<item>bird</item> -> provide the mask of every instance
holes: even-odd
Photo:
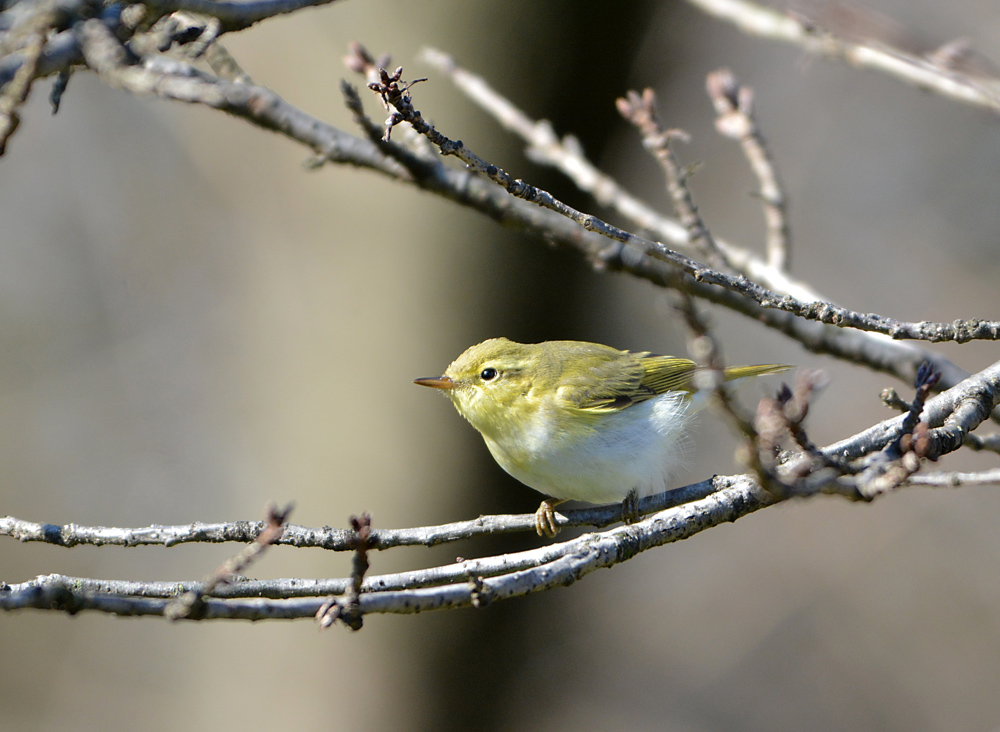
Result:
[[[671,476],[682,463],[687,451],[696,373],[706,368],[688,359],[639,351],[621,350],[601,344],[567,340],[525,344],[495,337],[466,349],[439,377],[417,378],[413,383],[440,390],[451,400],[459,413],[481,434],[496,462],[511,476],[546,496],[534,516],[538,536],[554,537],[558,531],[554,508],[568,499],[599,504],[622,502],[623,516],[634,516],[637,499],[666,491]],[[780,372],[792,367],[780,364],[728,367],[724,371],[726,381]]]

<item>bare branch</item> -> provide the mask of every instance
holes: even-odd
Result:
[[[217,41],[210,44],[206,49],[204,56],[209,65],[220,79],[240,84],[253,85],[253,80],[240,66],[224,46]]]
[[[733,277],[708,268],[658,243],[638,237],[563,204],[544,191],[515,180],[500,169],[472,155],[470,151],[433,130],[403,97],[407,93],[394,82],[385,85],[387,94],[405,108],[402,116],[438,141],[448,153],[458,155],[475,170],[483,172],[504,185],[507,191],[534,203],[544,205],[585,228],[638,250],[641,254],[663,260],[698,282],[723,287],[765,309],[776,309],[811,320],[903,338],[933,341],[991,339],[1000,338],[1000,324],[991,321],[971,320],[952,323],[909,323],[874,314],[857,313],[825,302],[806,302],[771,291],[741,277]],[[358,164],[357,158],[338,148],[356,145],[357,140],[293,108],[267,89],[245,84],[233,84],[209,77],[179,62],[171,65],[172,74],[124,65],[120,45],[100,21],[87,20],[77,26],[76,33],[87,50],[88,62],[110,83],[139,94],[152,93],[186,102],[205,104],[244,118],[266,129],[277,131],[306,143],[331,160]],[[607,266],[633,258],[622,250],[590,246],[590,256]],[[423,187],[443,193],[440,183],[446,167],[427,164],[417,182]],[[521,209],[512,217],[509,203],[492,207],[480,196],[478,208],[498,218],[516,219],[523,225],[529,217]],[[399,172],[384,155],[376,154],[365,161],[369,166],[399,178]],[[456,199],[472,203],[463,185],[447,191]],[[581,232],[560,232],[576,249],[581,241]],[[543,233],[561,238],[550,225]],[[660,282],[667,278],[662,272],[657,275]]]
[[[958,71],[944,64],[942,56],[922,57],[879,43],[851,42],[836,37],[806,20],[748,0],[687,0],[707,14],[734,24],[744,32],[797,45],[810,52],[829,57],[842,59],[854,66],[876,70],[915,86],[970,105],[1000,111],[1000,96],[985,81],[995,85],[997,80],[983,78]]]
[[[359,594],[360,613],[412,613],[430,610],[484,605],[491,601],[524,595],[570,584],[598,568],[613,566],[649,549],[686,538],[711,526],[732,521],[773,503],[744,476],[713,479],[718,490],[706,498],[655,514],[638,523],[576,538],[557,545],[554,556],[552,547],[532,551],[535,555],[549,551],[552,558],[528,569],[520,569],[493,577],[483,577],[473,570],[464,576],[477,580],[436,586],[399,590],[374,590]],[[93,610],[121,615],[165,615],[171,600],[157,597],[112,594],[75,585],[62,577],[50,576],[0,591],[0,610],[31,608],[57,610],[72,613]],[[206,597],[201,613],[187,619],[286,619],[315,617],[330,601],[322,598],[298,598],[288,599],[248,598],[226,599]],[[516,564],[518,555],[510,555]]]
[[[987,451],[996,453],[1000,453],[1000,434],[995,433],[981,436],[969,433],[966,437],[965,446],[974,451]]]
[[[175,74],[147,71],[137,67],[126,67],[127,73],[113,62],[105,67],[111,81],[139,93],[149,92],[184,101],[209,105],[239,116],[264,129],[275,130],[313,149],[323,159],[365,167],[420,186],[484,213],[503,223],[513,224],[578,251],[598,267],[619,268],[661,284],[665,283],[735,310],[788,334],[810,349],[865,364],[907,380],[911,379],[919,363],[929,358],[944,375],[942,385],[954,385],[968,374],[943,357],[904,343],[896,343],[874,335],[860,336],[857,332],[826,328],[816,323],[807,323],[787,312],[766,309],[742,297],[668,269],[637,248],[615,248],[594,233],[582,231],[560,217],[513,199],[463,172],[423,160],[420,174],[413,179],[384,152],[389,150],[401,156],[406,150],[398,146],[380,148],[347,134],[296,109],[269,90],[250,84],[234,84],[207,77],[181,63],[174,64]],[[731,250],[726,254],[738,265],[738,259]]]
[[[655,92],[647,87],[642,94],[630,90],[625,97],[615,100],[620,115],[639,129],[643,137],[644,146],[651,152],[660,164],[667,182],[667,188],[673,202],[676,214],[688,233],[689,242],[700,250],[710,264],[719,269],[730,269],[725,256],[698,212],[687,182],[687,174],[670,148],[671,139],[687,140],[688,136],[683,131],[665,129],[657,116]]]
[[[150,2],[132,6],[142,12],[144,7],[156,14],[147,20],[151,23],[157,16],[165,16],[177,12],[194,13],[211,19],[203,25],[202,37],[193,40],[197,46],[192,55],[200,55],[218,35],[245,29],[262,20],[308,8],[331,4],[337,0],[251,0],[247,2],[223,2],[215,0],[150,0]],[[55,73],[62,73],[74,66],[84,63],[83,51],[73,27],[43,38],[43,46],[37,53],[33,47],[15,51],[0,47],[0,89],[8,85],[19,72],[27,75],[28,81]],[[51,18],[53,12],[81,23],[93,14],[88,0],[66,0],[60,3],[42,1],[33,3],[46,18]],[[112,28],[122,28],[123,36],[133,36],[135,27],[123,28],[121,15],[124,5],[111,5],[101,13],[101,22]],[[48,31],[52,24],[51,20],[44,30]],[[27,0],[19,6],[30,6]],[[1,16],[12,11],[4,11]]]
[[[266,526],[262,522],[200,523],[176,526],[153,526],[141,528],[86,527],[70,524],[61,526],[26,521],[9,516],[0,518],[0,536],[8,536],[23,542],[42,542],[65,547],[81,545],[134,547],[141,546],[176,546],[188,543],[249,543],[255,541]],[[371,529],[369,543],[371,548],[383,550],[401,546],[434,546],[484,535],[531,532],[535,529],[534,514],[483,516],[473,520],[411,529]],[[319,548],[332,551],[355,551],[356,543],[352,532],[343,529],[319,528],[285,525],[281,536],[272,543],[299,548]],[[556,520],[560,528],[579,526],[604,527],[621,521],[620,505],[561,510]],[[703,482],[641,499],[638,505],[639,512],[645,514],[666,509],[705,497],[712,489],[710,483]]]
[[[582,190],[592,195],[599,204],[610,208],[634,223],[638,228],[652,231],[669,244],[680,247],[689,245],[689,235],[682,224],[661,214],[646,203],[633,196],[616,181],[599,170],[586,158],[578,140],[568,135],[561,140],[546,120],[534,121],[496,91],[481,77],[459,66],[451,56],[435,49],[423,49],[421,58],[453,81],[460,90],[498,120],[505,128],[519,136],[528,143],[527,156],[537,163],[552,166],[564,173]],[[730,265],[747,276],[773,290],[807,301],[826,300],[806,283],[790,278],[785,272],[774,268],[748,250],[716,238],[715,242]]]
[[[760,197],[763,202],[767,232],[766,246],[768,266],[780,271],[788,270],[790,261],[790,237],[786,214],[786,199],[773,162],[753,113],[753,91],[748,87],[739,85],[734,75],[727,69],[722,69],[707,75],[707,90],[717,112],[716,129],[723,135],[739,141],[746,157],[761,186]]]
[[[363,618],[361,609],[360,594],[363,588],[364,577],[369,567],[367,556],[371,538],[371,517],[366,512],[359,517],[351,516],[351,522],[354,535],[355,550],[350,581],[347,587],[347,596],[342,600],[336,597],[330,597],[324,605],[317,611],[316,619],[322,629],[327,628],[339,619],[349,628],[355,632],[363,627]]]
[[[392,76],[384,71],[382,81],[370,85],[394,111],[387,122],[388,129],[405,120],[420,134],[425,136],[440,149],[442,154],[456,156],[472,170],[483,174],[501,186],[510,194],[553,211],[573,221],[588,231],[593,231],[668,263],[698,281],[706,282],[735,292],[765,308],[782,310],[804,318],[842,327],[855,328],[890,336],[895,339],[925,340],[933,342],[954,341],[962,343],[972,340],[1000,340],[1000,322],[976,319],[956,320],[953,324],[900,321],[877,314],[856,312],[827,302],[802,302],[794,298],[771,291],[743,277],[735,277],[713,269],[668,248],[662,244],[639,237],[565,204],[546,191],[514,178],[500,167],[488,163],[476,155],[460,141],[452,140],[427,123],[412,103],[408,85],[399,86],[402,70],[400,66]]]
[[[762,400],[758,412],[762,463],[784,478],[775,483],[787,495],[812,495],[820,492],[840,495],[853,500],[870,501],[887,492],[897,488],[920,468],[922,458],[930,457],[929,426],[920,420],[928,394],[941,377],[925,363],[919,371],[915,384],[917,391],[893,439],[880,450],[851,461],[815,448],[806,436],[801,423],[808,408],[808,394],[814,387],[801,378],[797,387],[798,395],[785,390],[776,400]],[[783,447],[782,442],[795,442],[795,447],[788,454],[798,451],[798,455],[786,458],[782,465],[772,465],[770,461]]]
[[[237,2],[226,2],[219,0],[149,0],[143,3],[147,7],[163,15],[179,11],[184,11],[218,19],[220,23],[220,32],[231,32],[245,29],[260,21],[280,15],[292,13],[305,8],[329,5],[337,0],[249,0]]]
[[[688,328],[692,334],[688,348],[693,359],[706,368],[696,374],[695,386],[701,391],[709,391],[722,411],[741,434],[742,442],[736,453],[740,463],[751,471],[758,484],[774,498],[781,499],[791,494],[790,488],[783,483],[776,470],[775,452],[766,437],[762,438],[756,424],[742,412],[726,386],[725,367],[718,346],[707,325],[698,312],[694,300],[686,293],[680,293],[674,307],[683,317]],[[761,399],[761,405],[773,400]]]
[[[40,58],[45,46],[46,34],[55,17],[54,9],[48,4],[43,4],[29,11],[25,20],[17,27],[8,32],[8,38],[26,34],[27,40],[21,52],[23,61],[9,84],[0,91],[0,155],[4,154],[8,141],[19,125],[18,108],[26,101],[33,83]]]
[[[37,61],[32,61],[29,54],[22,50],[9,53],[0,57],[0,90],[7,86],[25,64],[33,65],[33,78],[41,78],[70,68],[83,63],[83,57],[72,28],[53,35],[47,40]]]
[[[894,388],[885,388],[880,394],[881,399],[886,406],[895,410],[904,412],[910,410],[910,404],[901,398]]]
[[[272,504],[267,510],[268,515],[265,528],[259,534],[254,542],[229,559],[197,585],[176,598],[165,610],[165,614],[168,619],[175,620],[195,617],[204,610],[204,597],[211,595],[221,585],[230,583],[235,576],[240,574],[261,556],[267,548],[281,537],[284,525],[292,509],[291,505],[280,511]]]
[[[589,233],[576,230],[541,212],[525,207],[476,183],[474,179],[440,165],[432,166],[426,163],[420,176],[413,182],[503,221],[527,228],[580,251],[599,267],[619,267],[662,284],[666,283],[747,314],[800,340],[811,349],[845,357],[908,379],[928,354],[905,344],[856,339],[834,331],[814,328],[783,312],[770,311],[739,296],[735,297],[694,279],[705,271],[693,270],[694,277],[669,272],[642,252],[609,246]],[[208,104],[244,118],[265,129],[276,130],[313,148],[325,159],[370,167],[406,181],[406,175],[382,152],[295,109],[268,90],[245,84],[232,85],[203,75],[181,64],[175,64],[173,74],[150,71],[143,79],[142,68],[131,67],[116,76],[114,63],[104,66],[110,80],[138,93],[151,92],[189,102]],[[942,384],[955,384],[966,374],[938,355],[931,356],[945,376]],[[946,331],[930,335],[933,340],[955,336],[960,339],[979,334],[966,332],[961,321],[957,327],[946,325]],[[809,307],[820,307],[824,323],[838,316],[838,311],[825,309],[821,302]],[[890,325],[879,329],[901,337],[905,334]],[[924,323],[921,328],[933,330],[935,325]]]
[[[119,53],[111,51],[109,63],[99,64],[110,82],[140,93],[151,93],[188,102],[206,104],[239,116],[262,128],[277,131],[311,148],[321,159],[365,167],[417,185],[487,214],[500,222],[521,227],[580,252],[599,268],[620,268],[660,284],[667,284],[738,311],[792,336],[811,349],[859,362],[909,380],[920,362],[929,357],[944,375],[942,385],[954,385],[968,374],[944,358],[905,343],[895,343],[879,337],[807,323],[787,312],[767,309],[743,297],[670,270],[637,248],[616,248],[596,234],[580,230],[568,221],[503,194],[464,172],[419,158],[420,172],[411,179],[415,166],[403,169],[384,153],[390,152],[397,158],[413,154],[393,144],[378,148],[322,122],[287,104],[270,90],[244,83],[235,84],[209,77],[179,62],[171,67],[173,73],[121,66]],[[105,45],[113,45],[105,36]]]
[[[934,432],[932,449],[935,453],[939,450],[957,449],[955,442],[960,440],[959,435],[967,434],[987,418],[1000,400],[1000,361],[955,386],[927,401],[920,415],[920,420],[932,428],[947,427],[942,433]],[[824,454],[841,461],[853,460],[884,448],[903,433],[904,422],[909,415],[901,415],[878,424],[852,437],[824,448]]]
[[[937,487],[958,487],[988,485],[1000,485],[1000,467],[989,470],[978,472],[953,472],[925,473],[912,476],[905,482],[910,485]]]

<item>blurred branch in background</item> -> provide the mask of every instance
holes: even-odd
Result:
[[[233,541],[258,543],[200,583],[117,582],[50,575],[1,589],[0,607],[210,619],[318,618],[323,627],[338,619],[358,630],[364,615],[474,606],[570,584],[591,572],[795,496],[830,493],[867,501],[905,484],[958,486],[997,481],[997,472],[916,475],[922,464],[966,446],[982,449],[994,440],[969,435],[1000,403],[1000,361],[972,376],[947,359],[905,340],[960,343],[1000,339],[1000,322],[970,318],[951,323],[903,320],[841,307],[791,275],[787,196],[754,115],[752,92],[727,71],[714,72],[707,81],[720,133],[739,141],[760,186],[767,232],[764,257],[715,237],[698,213],[684,167],[669,143],[686,135],[661,124],[652,91],[629,92],[618,108],[641,131],[644,143],[662,165],[680,222],[657,212],[589,162],[574,137],[559,138],[547,122],[535,121],[441,51],[426,51],[423,58],[527,143],[532,160],[556,167],[583,191],[627,220],[636,231],[620,228],[508,173],[429,124],[415,106],[410,83],[356,43],[345,62],[363,77],[390,115],[382,125],[372,121],[356,88],[344,81],[340,88],[362,136],[347,133],[302,111],[251,79],[217,39],[271,17],[326,1],[230,3],[194,0],[106,6],[86,0],[23,0],[0,11],[0,152],[13,138],[34,79],[59,74],[52,101],[55,109],[74,69],[87,68],[115,88],[215,108],[308,147],[313,168],[330,163],[365,168],[440,196],[575,252],[601,271],[620,271],[681,292],[689,325],[705,346],[708,366],[718,368],[718,351],[691,298],[719,304],[787,335],[805,347],[913,382],[918,392],[910,403],[897,396],[888,402],[905,413],[820,450],[807,437],[803,421],[820,380],[809,375],[760,406],[753,424],[727,405],[747,439],[743,460],[756,475],[715,478],[639,502],[644,519],[537,549],[390,575],[367,576],[371,551],[412,544],[426,545],[534,528],[531,516],[486,516],[472,522],[392,531],[372,528],[366,516],[347,531],[286,526],[286,512],[273,512],[267,524],[236,523],[136,529],[41,525],[10,518],[0,520],[0,534],[69,547],[82,544],[131,546]],[[998,110],[997,81],[961,64],[962,51],[954,45],[925,58],[865,37],[845,41],[815,22],[739,0],[691,0],[692,4],[758,35],[795,42],[804,48],[878,70],[952,99]],[[355,552],[353,576],[345,579],[249,581],[237,574],[271,543]],[[565,511],[555,518],[559,526],[607,526],[624,518],[620,506]],[[458,158],[463,167],[448,167],[448,157]],[[726,405],[726,392],[715,384],[718,398]]]
[[[953,100],[1000,112],[1000,83],[993,69],[985,65],[964,42],[949,42],[937,49],[930,49],[925,52],[901,47],[902,43],[911,41],[908,37],[885,38],[883,19],[859,6],[837,2],[827,3],[815,17],[805,14],[786,12],[747,0],[687,0],[693,5],[708,14],[731,23],[747,33],[800,46],[807,52],[842,59],[857,67],[879,71],[920,88]]]

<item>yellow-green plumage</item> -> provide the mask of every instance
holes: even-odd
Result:
[[[497,337],[469,348],[450,365],[442,378],[418,379],[417,383],[442,389],[460,412],[483,436],[493,456],[504,469],[525,484],[555,498],[600,502],[620,501],[630,494],[642,496],[666,490],[668,477],[683,457],[694,377],[700,367],[691,360],[620,350],[604,345],[572,341],[553,341],[525,345]],[[790,367],[771,364],[730,368],[724,372],[727,380],[773,373]]]

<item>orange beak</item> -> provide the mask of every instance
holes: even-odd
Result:
[[[414,380],[414,383],[419,385],[446,390],[454,389],[458,386],[449,376],[442,376],[440,377],[433,377],[419,378]]]

